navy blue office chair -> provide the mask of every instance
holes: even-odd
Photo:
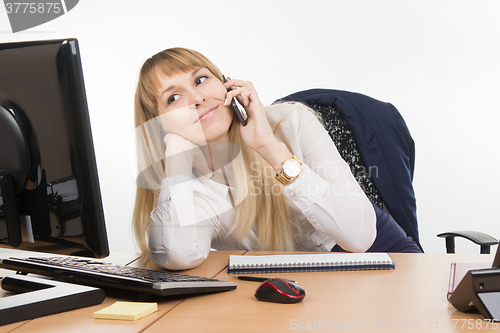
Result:
[[[416,214],[416,202],[412,182],[414,170],[415,150],[414,142],[403,118],[396,108],[392,105],[361,94],[338,90],[322,89],[312,89],[292,94],[278,100],[277,102],[296,101],[307,105],[316,110],[323,118],[325,127],[335,143],[340,154],[349,165],[354,176],[371,201],[385,211],[389,212],[406,233],[422,248],[419,241],[418,228]]]

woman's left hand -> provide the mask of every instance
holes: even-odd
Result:
[[[228,89],[233,89],[228,92],[225,105],[231,105],[232,98],[236,98],[245,109],[248,116],[246,126],[240,125],[240,129],[241,137],[248,146],[258,152],[266,149],[271,145],[276,144],[277,140],[274,135],[265,113],[265,109],[259,98],[257,93],[253,85],[250,81],[236,80],[227,79],[229,80],[223,85]]]

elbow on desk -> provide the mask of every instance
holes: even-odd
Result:
[[[372,237],[364,237],[358,238],[354,240],[339,240],[337,243],[340,247],[346,251],[356,253],[363,253],[367,251],[373,244],[376,237],[376,229],[375,231],[375,235]]]
[[[361,253],[365,252],[370,249],[374,242],[377,236],[376,217],[374,216],[373,222],[366,225],[360,227],[357,232],[353,233],[346,234],[342,237],[340,239],[336,239],[336,243],[345,250],[349,252]]]
[[[339,244],[342,248],[349,252],[358,253],[363,253],[367,251],[371,246],[374,243],[372,242],[365,242],[361,243],[355,244],[350,244],[347,246],[343,246]]]
[[[194,268],[202,264],[207,257],[209,253],[203,253],[206,251],[201,251],[198,249],[190,250],[177,247],[170,250],[164,249],[164,251],[156,251],[150,250],[149,255],[150,259],[156,264],[166,269],[171,270],[184,270]]]

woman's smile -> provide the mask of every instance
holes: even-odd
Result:
[[[217,106],[210,108],[202,112],[199,116],[199,118],[195,123],[199,121],[202,122],[207,120],[211,118],[218,110],[219,106],[217,104]]]

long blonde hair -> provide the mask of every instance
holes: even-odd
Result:
[[[141,69],[136,90],[134,106],[135,110],[135,124],[137,137],[137,150],[139,173],[133,219],[133,228],[137,244],[143,254],[148,253],[149,249],[147,242],[151,222],[150,217],[151,212],[157,205],[164,168],[163,162],[164,150],[162,145],[157,143],[162,141],[162,133],[160,128],[153,129],[150,125],[146,131],[144,124],[158,116],[157,96],[158,92],[158,72],[168,77],[193,70],[205,66],[214,76],[223,81],[222,74],[216,66],[201,54],[195,51],[183,48],[172,48],[163,51],[146,60]],[[266,168],[270,168],[269,164],[259,155],[245,144],[240,135],[239,128],[239,122],[234,117],[229,129],[229,141],[239,147],[244,163],[243,167],[235,167],[236,197],[244,198],[236,207],[235,221],[230,233],[237,244],[248,234],[255,223],[258,230],[259,250],[293,250],[293,242],[290,229],[290,214],[287,200],[281,190],[276,193],[273,189],[281,186],[277,181],[272,173],[266,172]]]

